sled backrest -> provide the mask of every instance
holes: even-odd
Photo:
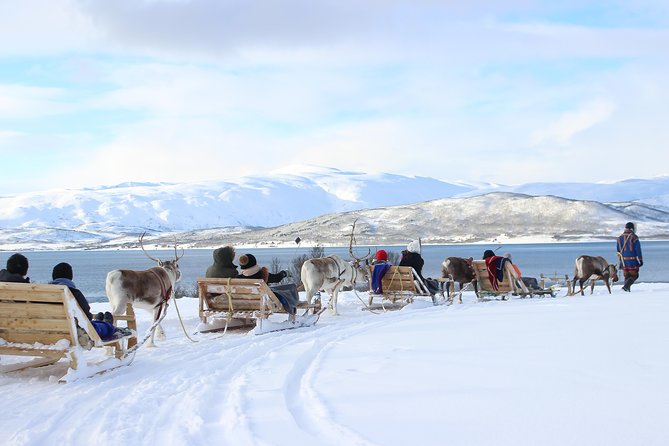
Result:
[[[69,342],[61,345],[71,346],[76,344],[76,331],[72,332],[73,325],[70,320],[70,316],[65,305],[66,293],[71,295],[68,288],[63,286],[16,283],[0,283],[0,337],[8,343],[29,344],[40,344],[55,346],[61,339]]]
[[[277,297],[262,279],[232,278],[201,278],[197,280],[201,321],[206,321],[206,312],[228,313],[232,316],[233,314],[243,312],[255,317],[259,316],[264,317],[276,312],[283,313],[284,309]]]

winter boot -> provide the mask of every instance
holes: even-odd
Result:
[[[102,320],[112,325],[113,325],[113,317],[111,313],[109,312],[105,312]]]
[[[627,279],[626,280],[622,288],[624,291],[629,292],[632,285],[635,282],[636,278],[631,277]]]

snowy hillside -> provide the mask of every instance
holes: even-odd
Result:
[[[646,239],[669,239],[669,214],[652,208],[637,206],[628,209],[624,206],[612,206],[596,202],[571,200],[550,196],[537,197],[507,193],[492,193],[471,198],[447,198],[408,205],[380,208],[326,215],[278,227],[242,233],[226,233],[215,230],[189,232],[180,235],[180,241],[188,246],[207,247],[228,243],[262,246],[286,243],[290,244],[299,236],[304,244],[346,245],[353,221],[357,218],[356,239],[358,244],[382,245],[403,244],[408,240],[420,237],[425,243],[526,242],[551,242],[608,239],[619,234],[626,221],[635,220]],[[170,238],[164,238],[163,243],[170,244]]]
[[[361,243],[403,243],[409,237],[422,237],[426,242],[531,241],[592,240],[617,234],[626,220],[642,222],[644,238],[669,238],[669,177],[604,184],[572,183],[555,184],[537,183],[519,186],[450,183],[430,178],[351,172],[305,166],[297,166],[260,177],[193,183],[128,183],[110,187],[76,190],[56,190],[0,197],[0,250],[114,247],[135,244],[138,234],[144,231],[168,237],[175,233],[190,246],[215,246],[223,241],[263,246],[292,242],[298,235],[308,243],[339,244],[354,218],[360,216]]]

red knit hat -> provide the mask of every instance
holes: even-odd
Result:
[[[376,250],[375,259],[378,261],[386,261],[388,260],[388,256],[386,251],[382,249],[377,251]]]

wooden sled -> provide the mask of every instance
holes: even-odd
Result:
[[[68,372],[61,378],[61,382],[72,381],[107,371],[114,368],[129,364],[132,359],[126,357],[127,350],[136,344],[136,322],[132,307],[128,305],[126,316],[116,316],[115,320],[125,320],[132,334],[106,341],[101,339],[67,286],[18,283],[0,283],[0,355],[28,356],[37,358],[30,361],[0,367],[0,371],[9,372],[53,364],[65,357],[69,362]],[[109,357],[96,363],[88,364],[84,354],[87,349],[110,347],[113,352],[113,357]]]
[[[500,286],[495,291],[489,278],[485,260],[474,260],[473,264],[478,287],[478,291],[477,296],[480,301],[490,297],[505,300],[509,294],[524,297],[532,295],[531,289],[530,291],[518,276],[511,263],[505,262],[504,280],[497,283]]]
[[[298,314],[302,309],[304,313],[284,322],[269,321],[269,317],[274,314],[288,314],[275,294],[262,279],[232,278],[201,278],[197,280],[198,286],[200,324],[198,331],[203,332],[223,330],[230,328],[239,327],[253,329],[255,334],[261,334],[269,332],[307,326],[315,324],[321,311],[320,301],[312,304],[305,301],[299,301],[297,305]]]
[[[434,298],[429,292],[427,287],[420,278],[412,267],[408,266],[391,266],[386,272],[381,280],[381,288],[383,292],[380,294],[373,293],[371,279],[374,266],[370,266],[370,285],[368,306],[362,310],[372,310],[381,309],[385,310],[400,309],[413,302],[415,297],[419,296],[430,297],[434,303]],[[374,303],[374,298],[381,300],[377,303]]]

